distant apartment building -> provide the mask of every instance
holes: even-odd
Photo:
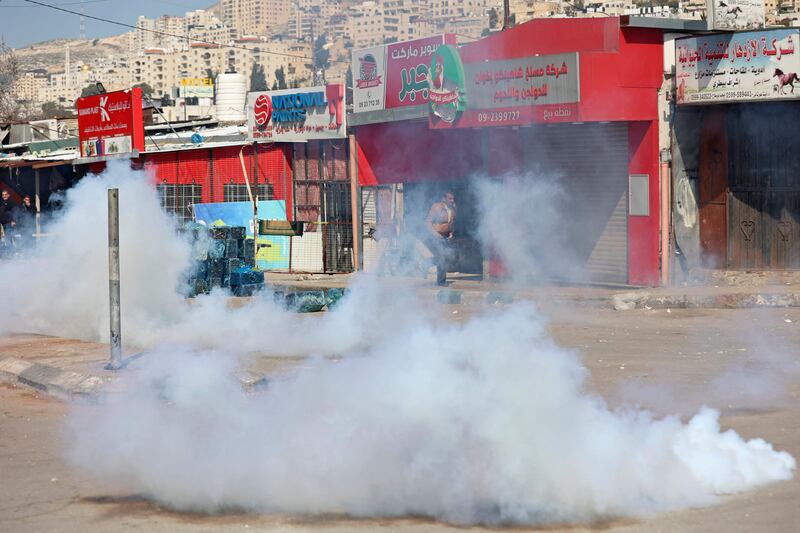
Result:
[[[18,100],[26,102],[38,101],[40,89],[46,86],[48,82],[48,77],[46,71],[42,70],[35,70],[22,73],[14,83],[13,92]]]
[[[556,1],[526,0],[511,0],[509,12],[514,18],[516,24],[520,24],[535,18],[542,18],[551,17],[557,14],[559,10],[560,3]],[[496,9],[498,16],[497,30],[502,27],[503,21],[502,5],[498,6],[489,6]]]
[[[292,0],[221,0],[220,7],[223,23],[229,27],[236,28],[240,36],[265,36],[274,33],[279,27],[287,25],[291,19]]]

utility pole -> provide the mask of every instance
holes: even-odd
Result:
[[[119,188],[108,189],[108,242],[109,264],[109,292],[110,314],[110,362],[104,367],[109,370],[117,370],[122,368],[121,314],[120,295],[120,268],[119,245]]]
[[[510,25],[510,0],[504,0],[503,5],[503,30],[509,29]]]
[[[84,0],[81,0],[80,7],[80,23],[79,35],[81,40],[86,39],[85,24],[84,7]]]

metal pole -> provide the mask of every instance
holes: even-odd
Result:
[[[41,230],[40,218],[41,214],[40,191],[40,170],[36,168],[35,173],[35,207],[36,211],[35,220],[35,230],[37,239],[40,236]]]
[[[510,0],[504,0],[503,5],[503,30],[506,30],[510,28]]]
[[[120,270],[119,247],[119,192],[118,188],[108,189],[108,240],[109,262],[109,291],[110,313],[110,360],[105,368],[111,370],[117,370],[122,367],[120,294]]]

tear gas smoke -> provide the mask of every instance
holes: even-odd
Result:
[[[280,310],[265,296],[239,309],[226,309],[223,294],[216,293],[188,304],[175,292],[190,254],[159,207],[157,196],[143,176],[113,165],[102,177],[86,178],[66,195],[65,213],[49,230],[52,236],[42,257],[3,264],[0,269],[4,306],[0,314],[0,328],[96,339],[107,336],[106,187],[120,187],[123,328],[126,340],[157,347],[121,377],[128,385],[100,406],[74,406],[69,422],[73,437],[71,456],[77,465],[174,508],[208,511],[233,508],[301,513],[347,513],[358,516],[428,515],[460,523],[561,522],[637,514],[713,502],[717,496],[792,477],[794,458],[759,439],[745,441],[732,431],[720,432],[717,412],[704,408],[685,425],[676,416],[657,419],[643,410],[614,411],[584,389],[587,374],[575,353],[556,347],[545,334],[543,319],[530,304],[518,304],[456,325],[436,318],[411,296],[400,298],[363,279],[357,280],[339,309],[310,321]],[[309,368],[273,380],[265,390],[246,395],[231,374],[243,352],[268,346],[285,355],[342,354],[338,363],[322,357],[309,357]]]
[[[580,281],[585,279],[576,250],[570,247],[574,244],[568,233],[568,225],[564,224],[565,217],[580,218],[580,213],[569,212],[564,192],[555,176],[542,176],[531,174],[523,176],[507,176],[497,181],[480,177],[473,179],[473,185],[479,205],[478,237],[484,248],[502,260],[511,280],[518,282],[535,282],[553,278]]]
[[[476,317],[462,325],[416,320],[338,362],[318,358],[309,368],[270,384],[265,391],[247,396],[230,376],[231,357],[218,353],[188,353],[175,348],[152,353],[126,392],[97,413],[92,407],[72,420],[76,438],[73,454],[78,465],[175,508],[208,511],[236,508],[297,513],[345,513],[357,516],[427,515],[458,523],[519,523],[585,521],[711,503],[718,496],[791,476],[795,459],[759,439],[745,441],[732,431],[720,432],[717,412],[703,408],[686,426],[676,417],[655,419],[645,411],[610,411],[601,398],[583,392],[587,373],[574,353],[556,347],[544,334],[543,321],[530,304],[519,304],[503,312]]]

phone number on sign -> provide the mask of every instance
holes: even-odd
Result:
[[[506,111],[502,112],[478,113],[478,122],[501,122],[514,121],[519,119],[520,113],[519,111]]]

